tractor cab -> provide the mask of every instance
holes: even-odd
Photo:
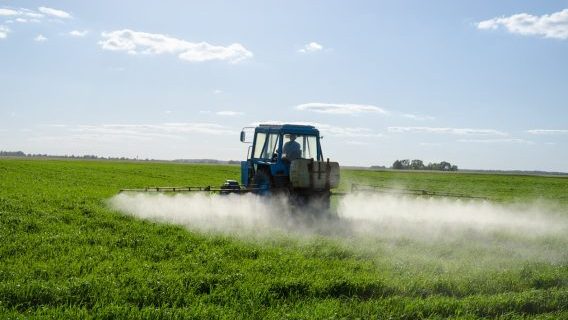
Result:
[[[257,127],[254,127],[254,134],[252,139],[247,139],[246,133],[246,129],[253,129],[253,128],[244,128],[241,134],[241,141],[251,143],[246,161],[241,162],[241,184],[246,187],[267,188],[273,187],[278,188],[284,188],[289,186],[290,182],[290,169],[292,161],[300,159],[309,159],[317,161],[323,161],[323,155],[321,149],[319,132],[315,127],[307,125],[294,125],[288,124],[278,125],[262,124]]]

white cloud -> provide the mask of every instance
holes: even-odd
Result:
[[[138,132],[160,132],[182,134],[196,133],[205,134],[221,135],[226,134],[235,134],[237,131],[216,123],[162,123],[164,124],[153,125],[143,124],[139,125],[117,124],[109,124],[95,127],[95,130],[113,130]]]
[[[44,17],[44,15],[40,13],[38,13],[32,10],[26,9],[21,9],[21,15],[22,15],[29,18],[36,19],[40,19]]]
[[[39,42],[44,42],[48,40],[49,39],[41,34],[40,34],[34,38],[34,41]]]
[[[280,121],[264,121],[262,122],[255,122],[250,125],[253,126],[257,126],[261,124],[270,124],[279,125],[284,124],[305,125],[309,125],[313,126],[320,131],[322,136],[331,136],[343,138],[375,138],[382,137],[382,134],[374,131],[373,129],[361,127],[345,127],[313,122],[291,121],[286,122]]]
[[[323,50],[323,46],[320,44],[315,42],[311,42],[307,44],[306,43],[303,48],[298,50],[298,52],[303,53],[310,53],[319,51]]]
[[[508,143],[527,144],[534,144],[534,142],[522,139],[514,138],[510,138],[506,139],[459,139],[458,142],[471,143]]]
[[[57,18],[68,19],[72,18],[72,15],[65,11],[47,7],[39,7],[38,9],[40,12],[49,16],[55,17]]]
[[[371,105],[353,104],[344,104],[322,103],[307,103],[296,106],[296,109],[300,110],[309,111],[320,113],[331,114],[344,115],[364,113],[371,113],[388,114],[387,111],[379,107]]]
[[[216,95],[223,93],[223,91],[219,89],[215,89],[213,92],[213,94],[217,94]]]
[[[28,18],[32,19],[28,21],[30,21],[34,20],[39,19],[44,17],[44,15],[42,14],[29,9],[21,8],[17,9],[5,8],[0,8],[0,16],[15,17],[21,17]],[[17,21],[20,22],[24,22],[21,20]]]
[[[494,30],[501,27],[505,28],[508,32],[521,35],[540,36],[547,38],[552,38],[565,40],[568,39],[568,9],[564,9],[564,10],[547,15],[537,16],[525,13],[515,14],[508,17],[500,17],[482,21],[477,24],[477,28],[483,30]]]
[[[126,29],[107,32],[103,32],[101,35],[103,39],[99,43],[104,50],[119,51],[124,51],[130,54],[176,54],[179,59],[191,62],[200,62],[216,60],[228,61],[232,63],[236,63],[246,59],[252,58],[253,54],[242,45],[237,42],[225,47],[212,45],[206,42],[194,43],[160,34],[156,34],[134,31]]]
[[[536,135],[549,135],[564,134],[568,134],[568,129],[534,129],[530,130],[527,130],[528,133]]]
[[[0,26],[0,39],[4,39],[7,38],[8,33],[11,31],[8,27],[1,25]]]
[[[182,139],[191,137],[193,134],[214,135],[237,135],[239,131],[216,123],[163,123],[159,124],[111,124],[89,125],[65,125],[57,124],[47,126],[55,129],[64,131],[66,137],[72,140],[89,141],[105,141],[114,142],[122,140],[147,141],[154,141],[164,139]],[[40,140],[60,139],[60,136],[55,136],[51,138],[47,136],[36,138]]]
[[[22,23],[40,23],[45,16],[45,15],[36,11],[24,8],[16,8],[18,9],[9,8],[3,7],[5,8],[0,8],[0,17],[8,17],[13,18],[3,22],[7,24]],[[71,16],[67,13],[63,11],[44,7],[40,7],[39,10],[44,12],[52,17],[65,18],[65,17],[70,18]],[[8,34],[11,30],[4,26],[0,25],[0,39],[6,38]],[[41,35],[35,38],[36,41],[44,41],[48,39]]]
[[[0,8],[0,16],[15,16],[20,15],[20,13],[19,11],[7,8]]]
[[[465,135],[477,135],[486,136],[490,135],[501,136],[506,136],[509,134],[493,129],[483,129],[461,128],[455,128],[433,127],[388,127],[387,131],[391,133],[433,133],[442,134]]]
[[[84,37],[88,34],[88,30],[84,30],[82,31],[78,30],[74,30],[67,33],[71,36],[76,37]]]
[[[435,120],[435,117],[426,115],[408,114],[402,114],[402,118],[403,117],[419,121],[434,120]]]
[[[17,18],[14,20],[9,20],[5,22],[8,23],[12,23],[16,22],[21,23],[37,23],[42,22],[39,20],[34,18],[30,19],[26,18]]]
[[[242,112],[234,111],[230,111],[226,110],[228,111],[220,111],[216,112],[217,115],[222,116],[239,116],[245,114]]]
[[[326,135],[345,138],[375,138],[382,137],[383,135],[374,131],[373,129],[362,127],[344,127],[321,124],[319,126],[315,126],[322,132],[322,135]]]

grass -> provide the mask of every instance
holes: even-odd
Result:
[[[154,185],[218,185],[226,179],[239,179],[238,167],[226,166],[94,161],[0,160],[0,318],[179,318],[303,319],[308,318],[456,318],[551,319],[568,318],[568,255],[561,256],[555,262],[518,257],[514,251],[499,245],[515,240],[497,234],[482,246],[469,244],[476,235],[472,234],[446,242],[424,243],[414,239],[355,239],[318,236],[295,238],[282,233],[259,242],[220,234],[191,232],[182,227],[136,219],[111,210],[105,202],[121,188]],[[568,206],[568,178],[479,174],[360,171],[342,171],[342,189],[348,189],[351,182],[409,187],[482,196],[501,203],[542,201],[555,202],[564,211]],[[562,248],[568,243],[566,237],[536,239],[543,247]]]

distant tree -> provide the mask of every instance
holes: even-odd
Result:
[[[443,161],[441,162],[440,163],[440,170],[445,171],[450,171],[451,167],[451,164],[449,162]]]
[[[23,157],[27,155],[24,152],[20,151],[0,151],[0,156],[10,156]]]
[[[411,161],[407,159],[402,160],[395,160],[392,166],[392,169],[398,169],[398,170],[402,169],[423,170],[428,170],[451,171],[458,171],[457,165],[453,165],[447,161],[443,161],[439,163],[429,163],[425,166],[423,161],[419,159],[415,159]]]
[[[397,160],[393,163],[392,168],[392,169],[396,169],[398,170],[403,169],[403,166],[401,161],[399,160]]]
[[[415,159],[411,161],[410,168],[414,170],[423,170],[425,168],[424,165],[423,161],[418,159]]]

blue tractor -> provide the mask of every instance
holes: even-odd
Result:
[[[321,139],[319,131],[314,126],[285,124],[281,125],[267,124],[262,124],[256,127],[245,127],[241,133],[241,141],[250,144],[246,161],[241,161],[241,184],[234,180],[226,180],[221,187],[201,186],[154,187],[146,187],[142,189],[121,189],[121,192],[194,192],[217,193],[224,195],[233,194],[253,193],[261,195],[275,195],[284,196],[289,199],[292,206],[305,208],[309,207],[319,212],[330,207],[331,189],[337,187],[339,183],[339,166],[337,162],[324,161],[321,145]],[[253,131],[252,140],[246,135],[249,131]]]
[[[288,195],[294,204],[302,205],[319,203],[320,206],[329,207],[330,189],[336,187],[339,183],[339,166],[337,162],[324,161],[321,145],[321,139],[319,131],[314,126],[286,124],[279,125],[267,124],[262,124],[256,127],[246,127],[241,133],[241,142],[250,143],[246,161],[241,161],[241,183],[243,188],[261,194],[283,194]],[[247,133],[254,129],[253,138],[248,140]]]

